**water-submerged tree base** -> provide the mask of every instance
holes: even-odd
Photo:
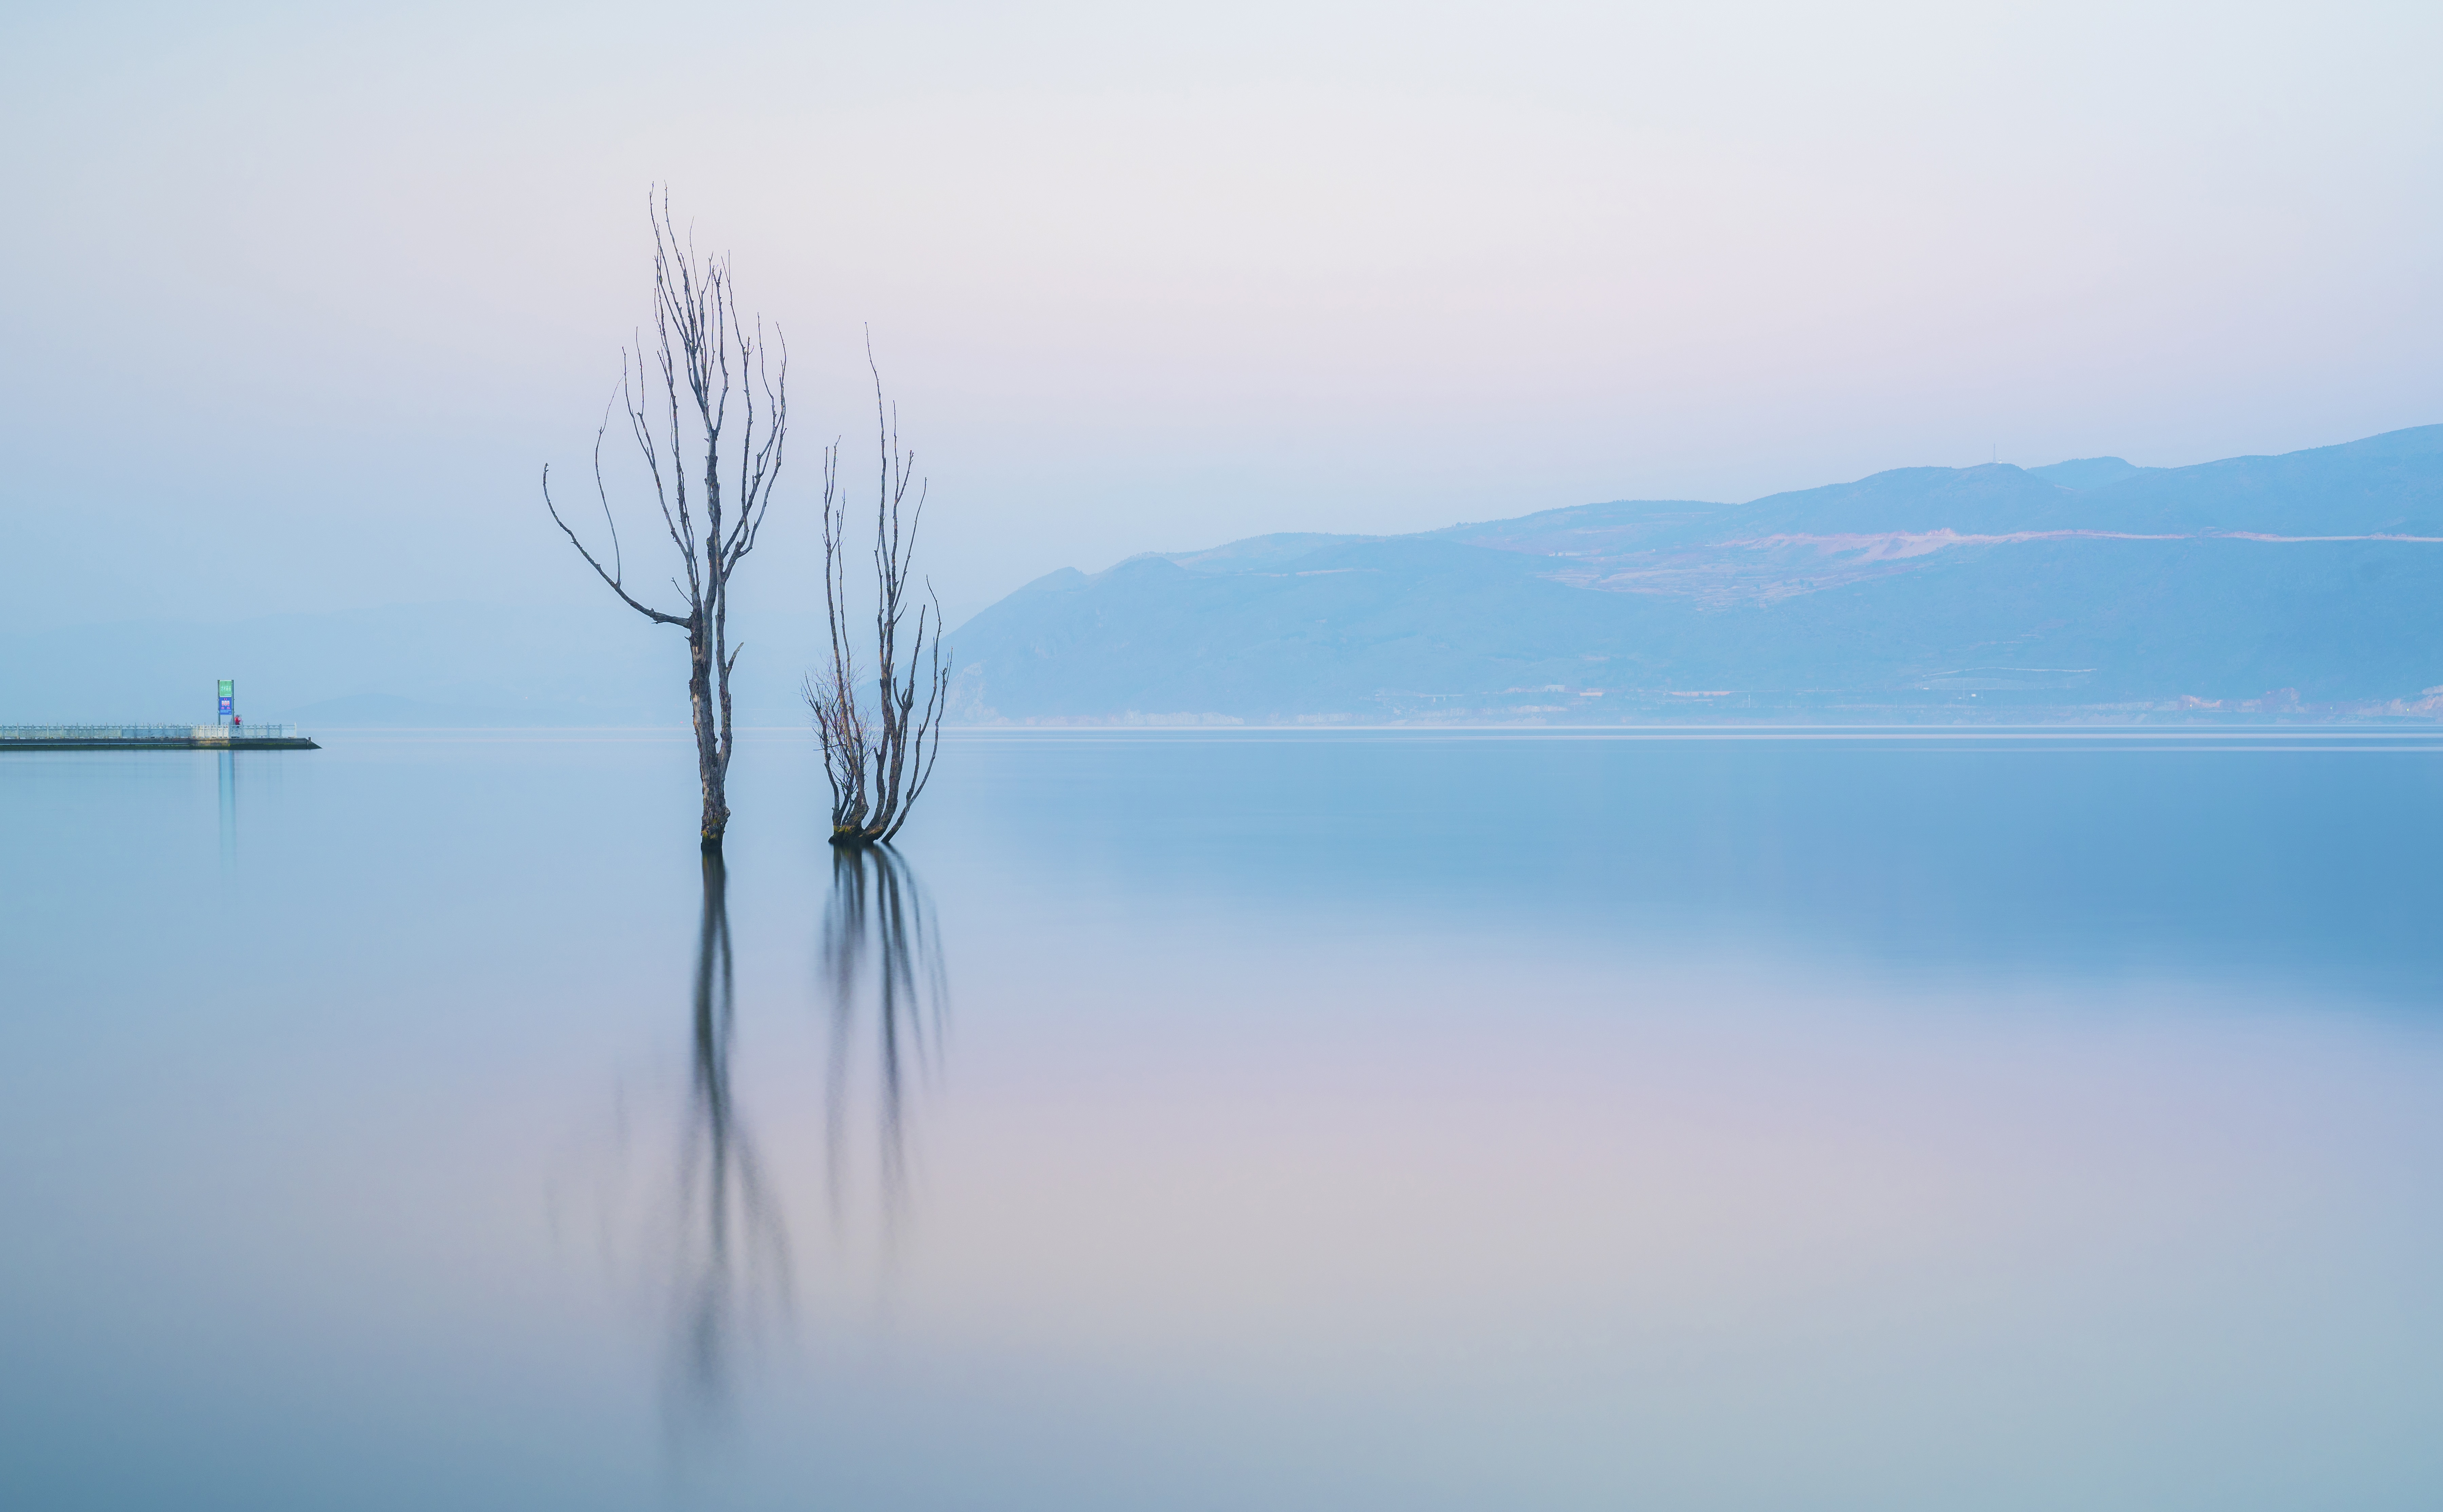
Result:
[[[951,667],[941,643],[942,617],[928,588],[926,601],[909,605],[906,590],[927,489],[917,483],[918,499],[903,517],[913,457],[900,449],[894,410],[885,399],[877,368],[875,375],[880,475],[872,553],[875,581],[873,710],[864,706],[866,688],[856,666],[845,576],[850,508],[836,487],[838,447],[824,452],[823,524],[826,598],[832,654],[830,668],[807,674],[803,691],[818,735],[832,795],[832,845],[847,850],[889,843],[905,824],[939,757],[940,726]],[[902,662],[899,636],[904,626],[914,636]]]

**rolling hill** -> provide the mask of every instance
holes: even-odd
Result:
[[[1563,722],[1712,718],[2434,717],[2443,678],[2443,425],[2310,451],[2160,470],[2096,457],[2041,467],[1915,468],[1744,503],[1623,500],[1387,539],[1308,534],[1261,536],[1200,551],[1140,556],[1094,576],[1065,569],[1022,587],[955,632],[960,717],[979,722]]]

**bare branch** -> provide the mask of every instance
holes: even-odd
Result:
[[[617,574],[604,568],[560,515],[550,495],[548,484],[549,468],[545,465],[542,483],[547,508],[554,522],[564,533],[585,561],[622,600],[649,618],[661,623],[684,625],[687,621],[682,618],[654,609],[637,600],[625,590]]]

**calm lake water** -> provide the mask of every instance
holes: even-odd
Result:
[[[835,865],[812,745],[776,731],[742,745],[726,870],[698,863],[689,750],[677,735],[337,735],[323,752],[0,757],[0,1504],[33,1509],[1215,1508],[2429,1508],[2443,1501],[2443,742],[2409,734],[1736,739],[1332,733],[958,737],[895,862]]]

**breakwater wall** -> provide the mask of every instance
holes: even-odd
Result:
[[[168,749],[319,749],[319,746],[293,725],[230,726],[150,725],[0,725],[0,750]]]

